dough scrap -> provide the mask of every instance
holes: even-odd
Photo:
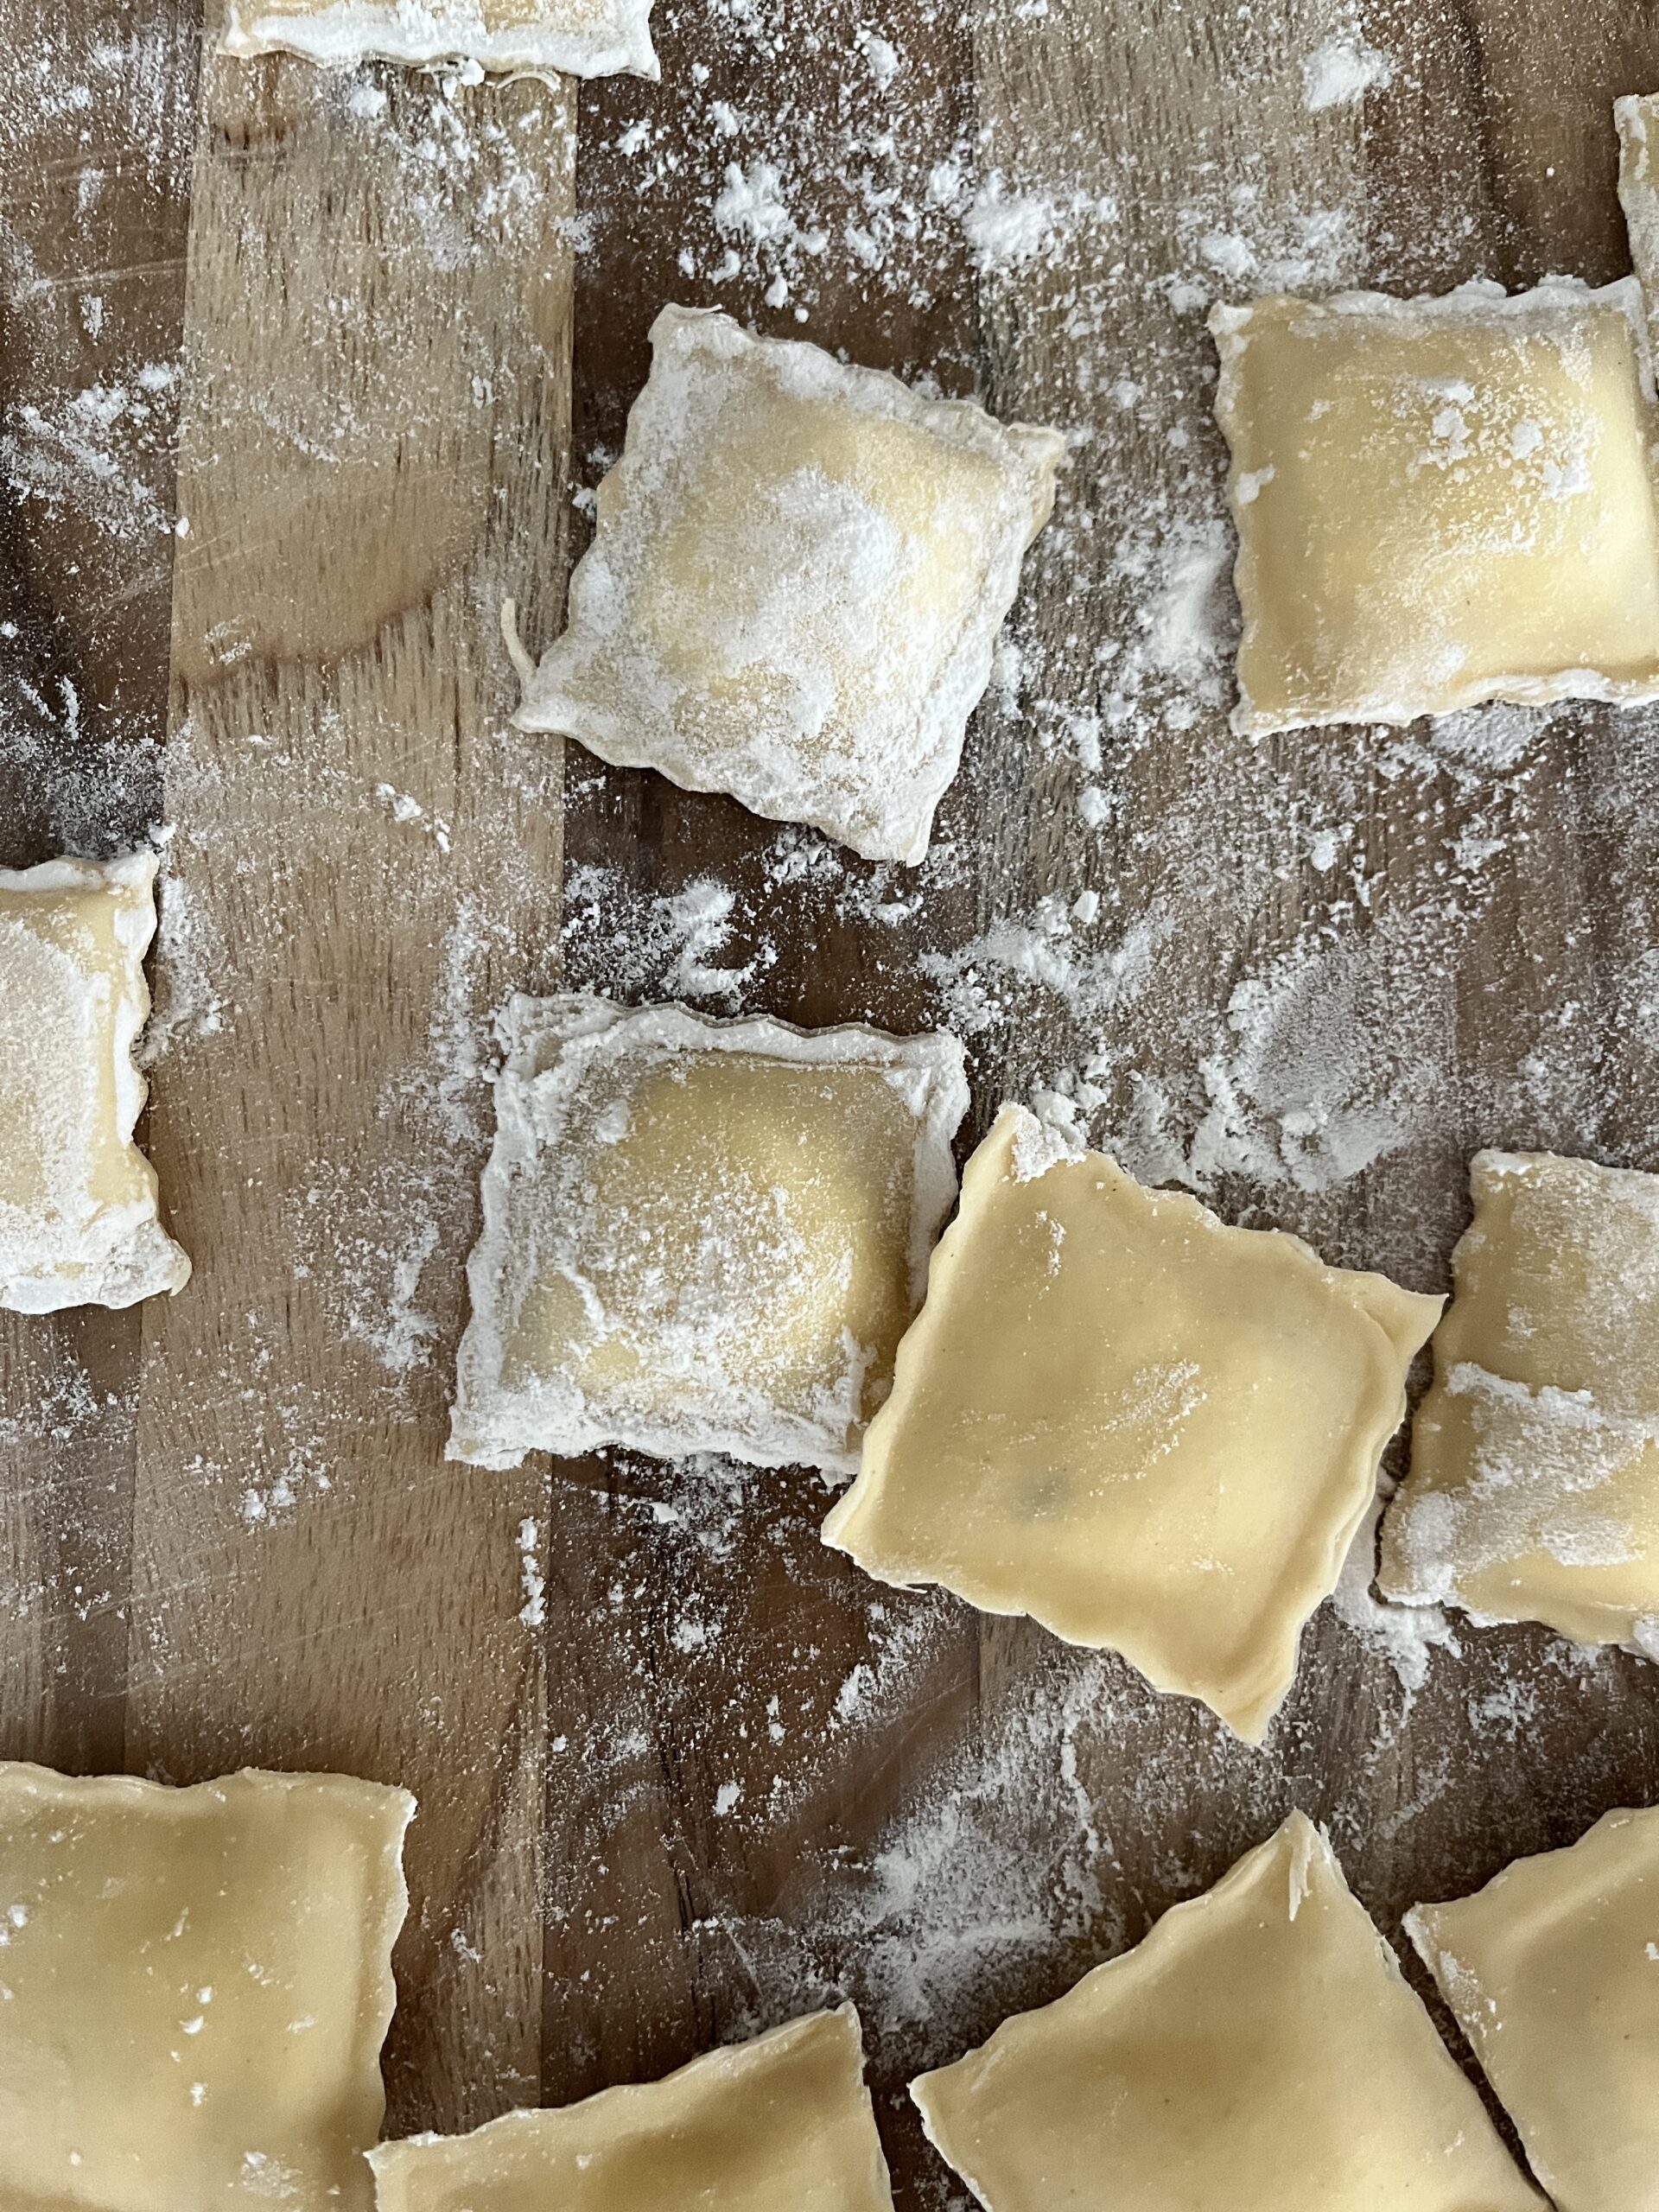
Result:
[[[1415,1907],[1405,1925],[1518,2131],[1536,2176],[1561,2212],[1657,2212],[1659,2196],[1659,1809],[1609,1812],[1573,1847],[1517,1860],[1476,1894],[1450,1904]]]
[[[1659,328],[1659,95],[1626,97],[1616,102],[1614,111],[1620,146],[1618,191],[1630,242],[1632,262],[1646,299],[1650,333]]]
[[[28,1764],[0,1763],[0,2202],[22,2212],[181,2212],[211,2203],[364,2209],[372,2198],[364,2153],[378,2135],[385,2106],[378,2057],[395,2003],[390,1952],[407,1908],[400,1847],[414,1802],[404,1792],[340,1777],[245,1772],[181,1790],[125,1777],[75,1780]]]
[[[489,73],[593,78],[625,72],[656,80],[660,73],[647,28],[652,0],[231,0],[220,50],[244,58],[285,51],[330,66],[352,67],[371,58],[415,65],[471,60]]]
[[[1118,1649],[1160,1688],[1202,1699],[1246,1740],[1259,1741],[1293,1680],[1303,1624],[1336,1584],[1350,1543],[1372,1499],[1381,1452],[1404,1414],[1404,1376],[1441,1307],[1375,1274],[1329,1268],[1293,1236],[1228,1228],[1190,1195],[1146,1191],[1102,1154],[1067,1154],[1025,1109],[1007,1105],[964,1172],[960,1211],[933,1255],[923,1310],[899,1346],[892,1394],[869,1428],[858,1481],[830,1514],[823,1536],[884,1582],[942,1584],[986,1611],[1028,1614],[1071,1643]]]
[[[894,1349],[922,1294],[928,1252],[956,1192],[950,1140],[968,1106],[962,1046],[946,1033],[899,1039],[857,1026],[806,1033],[764,1018],[716,1022],[671,1004],[632,1011],[582,995],[512,1001],[501,1025],[508,1059],[496,1086],[498,1138],[482,1183],[484,1227],[469,1263],[473,1313],[460,1353],[450,1456],[491,1467],[515,1466],[533,1448],[573,1456],[612,1444],[670,1458],[710,1451],[762,1466],[799,1465],[850,1474],[864,1426],[887,1386]]]
[[[748,2043],[710,2052],[653,2084],[615,2088],[559,2110],[513,2112],[463,2138],[421,2137],[371,2152],[379,2212],[696,2212],[713,2205],[729,2212],[893,2212],[887,2173],[863,2075],[859,2018],[851,2005],[799,2019]]]
[[[62,858],[21,871],[0,870],[0,1306],[34,1314],[82,1304],[120,1307],[183,1286],[191,1273],[189,1259],[160,1225],[156,1174],[131,1140],[149,1088],[131,1057],[150,1008],[142,963],[155,931],[156,856],[145,852],[105,862]]]
[[[1659,1177],[1554,1155],[1481,1152],[1471,1162],[1474,1220],[1452,1255],[1454,1298],[1434,1340],[1435,1376],[1414,1421],[1410,1473],[1384,1516],[1380,1585],[1385,1595],[1408,1603],[1452,1603],[1484,1621],[1540,1621],[1581,1644],[1620,1643],[1659,1657]]]
[[[937,802],[957,771],[967,720],[988,681],[996,630],[1016,594],[1023,552],[1050,515],[1062,440],[1056,432],[997,422],[972,403],[927,400],[885,373],[842,364],[809,343],[755,339],[725,315],[667,307],[653,324],[652,375],[630,414],[623,458],[599,486],[596,538],[572,575],[568,627],[528,683],[516,726],[574,737],[608,762],[652,767],[688,790],[727,791],[759,816],[811,824],[868,858],[918,862],[925,855]]]
[[[1093,1970],[1056,2003],[1006,2021],[979,2050],[911,2084],[929,2138],[990,2212],[1055,2212],[1058,2206],[1108,2206],[1118,2212],[1543,2212],[1363,1909],[1352,1896],[1325,1837],[1299,1812],[1203,1896],[1169,1910],[1138,1948]]]
[[[1659,697],[1659,507],[1651,451],[1659,427],[1642,294],[1632,278],[1597,289],[1553,277],[1516,296],[1482,282],[1427,300],[1351,292],[1319,303],[1279,295],[1211,312],[1221,368],[1216,411],[1230,450],[1230,493],[1240,542],[1236,576],[1243,618],[1234,728],[1254,734],[1340,722],[1401,723],[1498,698],[1535,704],[1576,696],[1628,703]]]

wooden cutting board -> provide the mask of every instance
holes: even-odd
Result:
[[[1225,601],[1203,303],[1274,281],[1412,289],[1628,266],[1612,190],[1611,98],[1659,84],[1659,10],[1648,0],[1257,8],[1160,0],[894,0],[867,19],[819,1],[658,0],[664,83],[554,88],[214,59],[182,0],[11,0],[0,124],[3,283],[0,861],[120,847],[171,827],[149,1147],[196,1278],[178,1300],[0,1328],[0,1754],[191,1781],[243,1764],[351,1769],[418,1793],[388,2127],[448,2126],[643,2076],[842,1989],[861,2004],[903,2204],[956,2202],[893,2093],[1211,1881],[1294,1802],[1327,1821],[1355,1885],[1383,1922],[1659,1791],[1659,1673],[1516,1630],[1390,1656],[1325,1609],[1283,1720],[1259,1754],[1104,1660],[931,1596],[880,1592],[816,1541],[825,1493],[810,1478],[601,1460],[488,1477],[441,1459],[487,1109],[488,1014],[509,990],[569,982],[642,998],[692,980],[712,1010],[969,1027],[977,1135],[1001,1099],[1084,1071],[1096,1128],[1205,1183],[1230,1218],[1296,1228],[1331,1257],[1440,1288],[1475,1144],[1542,1145],[1659,1168],[1659,715],[1573,710],[1390,738],[1344,730],[1253,745],[1226,732]],[[496,625],[509,594],[534,646],[556,629],[567,566],[667,298],[714,305],[1077,433],[1067,481],[927,868],[910,877],[505,728],[516,689]]]

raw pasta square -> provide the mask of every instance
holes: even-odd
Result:
[[[763,1018],[715,1022],[672,1005],[632,1011],[579,995],[512,1002],[502,1026],[507,1060],[496,1087],[498,1138],[483,1179],[484,1227],[468,1268],[474,1313],[461,1350],[450,1454],[479,1465],[509,1467],[534,1448],[569,1455],[616,1444],[671,1458],[707,1450],[757,1464],[852,1471],[864,1426],[889,1382],[893,1350],[920,1296],[929,1249],[956,1192],[950,1141],[968,1104],[961,1046],[946,1034],[897,1039],[857,1026],[807,1033]]]
[[[1058,2002],[1006,2021],[980,2050],[911,2085],[930,2138],[989,2212],[1057,2212],[1057,2207],[1109,2207],[1116,2212],[1543,2212],[1363,1910],[1350,1893],[1325,1838],[1297,1813],[1205,1895],[1171,1909],[1137,1948],[1094,1970]]]
[[[1497,699],[1536,703],[1572,697],[1630,702],[1659,696],[1659,515],[1652,453],[1659,423],[1640,289],[1632,278],[1596,290],[1554,277],[1520,296],[1478,283],[1430,300],[1352,292],[1319,303],[1280,296],[1211,313],[1221,367],[1216,410],[1231,452],[1230,496],[1240,542],[1236,578],[1243,616],[1235,728],[1259,733],[1344,721],[1399,723]]]
[[[379,2212],[892,2212],[888,2177],[864,2080],[857,2013],[848,2006],[806,2017],[746,2044],[710,2052],[658,2082],[610,2089],[563,2109],[512,2113],[462,2138],[422,2137],[372,2152]]]
[[[21,871],[0,870],[0,1305],[32,1313],[86,1303],[117,1307],[183,1287],[191,1262],[160,1225],[156,1173],[131,1141],[148,1089],[131,1057],[150,1007],[142,963],[155,930],[155,856],[141,853],[105,863],[66,858]]]
[[[683,787],[731,793],[754,814],[813,825],[867,857],[917,862],[926,854],[935,807],[959,765],[967,719],[988,681],[996,630],[1015,596],[1023,553],[1050,513],[1062,440],[1052,431],[998,423],[972,403],[928,400],[884,373],[842,364],[810,344],[753,338],[726,315],[668,307],[652,326],[652,372],[630,416],[623,458],[599,487],[596,538],[572,575],[568,627],[527,684],[518,727],[571,735],[607,761],[653,767]]]
[[[988,1612],[1028,1614],[1071,1643],[1118,1649],[1160,1688],[1200,1698],[1247,1740],[1259,1740],[1293,1680],[1303,1624],[1336,1585],[1350,1542],[1371,1503],[1382,1449],[1403,1415],[1405,1373],[1440,1308],[1377,1275],[1330,1268],[1292,1236],[1228,1228],[1189,1195],[1145,1191],[1102,1154],[1067,1152],[1025,1109],[1007,1106],[965,1170],[960,1211],[933,1255],[924,1308],[899,1348],[893,1392],[869,1428],[858,1479],[825,1522],[824,1537],[889,1584],[940,1583]]]
[[[660,74],[647,27],[652,0],[230,0],[221,48],[240,57],[288,51],[324,64],[352,66],[372,58],[410,64],[470,60],[490,73],[594,77],[627,72],[654,79]]]
[[[1659,1658],[1659,1177],[1554,1155],[1482,1152],[1472,1161],[1473,1223],[1452,1254],[1454,1298],[1434,1340],[1435,1376],[1414,1421],[1410,1473],[1384,1518],[1381,1584],[1385,1595],[1412,1603],[1450,1602],[1485,1620],[1542,1622],[1581,1644],[1624,1643]]]
[[[1518,2131],[1535,2173],[1561,2212],[1651,2212],[1659,2203],[1659,2094],[1656,2094],[1656,2054],[1659,2052],[1659,1810],[1609,1812],[1573,1847],[1515,1861],[1477,1894],[1450,1904],[1417,1906],[1405,1925]]]
[[[340,1777],[243,1773],[183,1790],[123,1777],[77,1781],[29,1765],[0,1764],[0,2203],[47,2212],[179,2212],[211,2204],[365,2208],[372,2196],[364,2153],[378,2135],[384,2101],[378,2058],[395,2002],[390,1954],[406,1909],[400,1846],[414,1803],[404,1792]]]
[[[1630,238],[1633,264],[1646,297],[1650,332],[1659,320],[1659,95],[1624,97],[1614,105],[1620,148],[1619,195]]]

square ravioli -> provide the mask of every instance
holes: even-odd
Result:
[[[460,1353],[450,1455],[489,1467],[515,1466],[531,1449],[572,1456],[617,1444],[670,1459],[709,1451],[757,1465],[853,1471],[864,1426],[889,1384],[894,1348],[921,1296],[928,1252],[956,1192],[951,1139],[968,1106],[961,1046],[944,1033],[899,1039],[858,1026],[807,1033],[762,1018],[716,1022],[671,1004],[631,1011],[588,995],[513,1000],[501,1026],[507,1061],[496,1085],[498,1137],[482,1181],[483,1230],[468,1266],[473,1314]]]
[[[245,1773],[181,1790],[124,1777],[78,1781],[29,1765],[0,1764],[0,2204],[32,2212],[178,2212],[217,2204],[366,2207],[372,2194],[364,2154],[378,2135],[384,2106],[378,2054],[395,2005],[390,1954],[407,1909],[400,1849],[414,1802],[404,1792],[340,1777]]]
[[[1006,2021],[980,2050],[911,2085],[930,2139],[989,2212],[1057,2212],[1058,2207],[1109,2207],[1115,2212],[1547,2212],[1510,2161],[1474,2089],[1453,2062],[1316,1827],[1298,1813],[1204,1896],[1171,1909],[1137,1948],[1096,1968],[1056,2003]]]
[[[988,682],[996,631],[1015,596],[1024,551],[1050,514],[1062,441],[1053,431],[998,423],[973,403],[927,399],[885,373],[843,364],[809,343],[753,338],[726,315],[667,307],[653,324],[652,375],[630,414],[623,456],[599,486],[596,536],[570,581],[569,626],[528,683],[517,726],[568,735],[615,765],[652,766],[685,789],[728,792],[756,815],[813,825],[866,857],[917,862],[926,854],[936,804],[957,771],[968,717]]]
[[[824,1537],[889,1584],[940,1583],[988,1612],[1028,1614],[1071,1643],[1118,1649],[1160,1689],[1201,1698],[1246,1740],[1259,1740],[1293,1680],[1304,1622],[1335,1586],[1350,1543],[1372,1501],[1381,1452],[1403,1415],[1405,1374],[1440,1308],[1375,1274],[1330,1268],[1293,1236],[1228,1228],[1190,1195],[1144,1190],[1103,1154],[1068,1153],[1025,1109],[1007,1106],[964,1173],[960,1211],[932,1258],[924,1308],[899,1348],[893,1392],[869,1428],[858,1481],[829,1516]]]
[[[20,871],[0,870],[0,1305],[30,1313],[88,1303],[118,1308],[161,1292],[176,1292],[190,1276],[190,1261],[160,1225],[156,1174],[131,1139],[148,1089],[131,1057],[150,1008],[143,963],[155,930],[156,857],[141,853],[104,863],[65,858]]]
[[[1632,262],[1647,299],[1650,331],[1659,316],[1659,95],[1621,98],[1614,105],[1620,149],[1618,190],[1630,244]]]
[[[710,2052],[654,2084],[613,2088],[564,2109],[513,2112],[461,2139],[424,2136],[372,2152],[379,2212],[698,2212],[714,2205],[730,2212],[893,2212],[887,2173],[862,2072],[861,2041],[856,2012],[849,2005],[800,2019],[746,2044]]]
[[[1210,321],[1222,362],[1216,410],[1231,454],[1230,487],[1239,543],[1236,577],[1243,620],[1234,727],[1254,734],[1339,722],[1401,723],[1496,699],[1535,703],[1575,696],[1625,702],[1659,697],[1659,517],[1652,449],[1659,427],[1641,292],[1632,278],[1595,290],[1561,277],[1517,296],[1481,283],[1428,300],[1353,292],[1319,303],[1281,296],[1214,310]]]
[[[327,65],[353,66],[372,58],[410,64],[473,61],[489,73],[594,77],[626,72],[653,79],[660,73],[647,27],[652,0],[231,0],[221,44],[226,53],[245,57],[288,51]]]
[[[1656,2212],[1659,2205],[1659,1810],[1609,1812],[1573,1847],[1517,1860],[1477,1894],[1451,1904],[1420,1906],[1407,1916],[1407,1929],[1518,2132],[1535,2175],[1561,2212]]]
[[[1473,1222],[1452,1254],[1454,1298],[1434,1340],[1435,1376],[1415,1418],[1409,1475],[1385,1516],[1380,1585],[1385,1595],[1407,1603],[1451,1603],[1484,1620],[1541,1622],[1581,1644],[1620,1643],[1659,1657],[1659,1177],[1558,1156],[1482,1152],[1472,1161]]]

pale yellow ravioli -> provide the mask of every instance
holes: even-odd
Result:
[[[1204,1896],[1169,1910],[1139,1948],[1094,1970],[1058,2002],[1007,2021],[980,2050],[911,2085],[930,2138],[989,2212],[1543,2212],[1382,1939],[1350,1891],[1324,1837],[1298,1813]]]
[[[924,1308],[899,1347],[892,1395],[869,1428],[857,1482],[830,1514],[823,1534],[883,1581],[943,1584],[988,1611],[1029,1614],[1071,1642],[1119,1649],[1159,1688],[1201,1698],[1248,1739],[1258,1740],[1294,1678],[1301,1627],[1337,1582],[1348,1547],[1372,1498],[1381,1451],[1403,1414],[1405,1372],[1440,1308],[1377,1275],[1330,1268],[1294,1236],[1228,1228],[1190,1196],[1143,1190],[1104,1155],[1059,1150],[1024,1109],[1007,1106],[965,1171],[960,1211],[934,1255]]]
[[[716,1023],[671,1005],[629,1012],[593,997],[515,1001],[506,1018],[507,1065],[497,1085],[498,1141],[483,1182],[484,1230],[470,1266],[474,1313],[460,1356],[451,1452],[481,1465],[512,1465],[531,1448],[575,1453],[615,1443],[671,1457],[707,1449],[761,1465],[799,1464],[850,1472],[864,1426],[889,1385],[894,1348],[919,1300],[928,1252],[956,1190],[950,1139],[968,1103],[960,1046],[944,1034],[900,1039],[855,1027],[807,1033],[763,1019]]]
[[[156,1175],[131,1139],[148,1089],[131,1057],[150,1007],[142,964],[155,929],[155,856],[142,853],[105,863],[64,858],[22,871],[0,870],[0,1305],[34,1313],[84,1303],[120,1307],[160,1292],[176,1292],[188,1278],[191,1263],[159,1223]]]
[[[1535,2171],[1560,2212],[1659,2212],[1659,1810],[1609,1812],[1572,1847],[1517,1860],[1476,1894],[1451,1904],[1418,1906],[1406,1925],[1520,2134]]]
[[[365,2152],[378,2136],[384,2107],[378,2055],[395,2003],[390,1954],[406,1909],[400,1846],[414,1803],[404,1792],[340,1777],[243,1773],[183,1790],[125,1777],[73,1780],[30,1765],[0,1764],[0,2202],[11,2212],[200,2212],[223,2204],[351,2212],[372,2201]]]
[[[380,2212],[892,2212],[888,2177],[864,2081],[858,2016],[845,2006],[799,2019],[750,2042],[711,2052],[654,2084],[615,2088],[559,2110],[513,2112],[461,2139],[425,2136],[372,2152]]]
[[[1659,428],[1641,296],[1633,278],[1594,291],[1560,277],[1517,296],[1476,283],[1440,298],[1408,300],[1358,292],[1318,302],[1277,296],[1211,314],[1222,368],[1216,409],[1231,452],[1230,494],[1239,536],[1237,583],[1243,619],[1235,726],[1255,733],[1337,722],[1401,722],[1498,698],[1536,703],[1570,696],[1631,702],[1659,696],[1659,510],[1652,452]]]
[[[243,57],[283,51],[345,67],[374,58],[407,63],[472,62],[491,73],[595,77],[628,71],[653,79],[660,73],[647,29],[652,0],[229,0],[221,49]]]
[[[1472,1160],[1473,1222],[1453,1254],[1454,1299],[1434,1339],[1435,1377],[1414,1421],[1410,1475],[1384,1518],[1381,1586],[1385,1594],[1408,1603],[1451,1602],[1484,1619],[1541,1621],[1581,1644],[1621,1643],[1659,1656],[1659,1178],[1560,1156],[1484,1152]]]
[[[937,801],[957,772],[967,719],[988,680],[996,631],[1016,593],[1024,550],[1049,516],[1062,442],[1055,432],[999,423],[972,403],[927,400],[885,373],[845,365],[807,343],[755,339],[724,315],[665,308],[652,327],[652,373],[630,415],[623,458],[599,487],[596,537],[571,578],[569,625],[527,685],[518,726],[571,735],[610,762],[652,767],[688,789],[727,791],[758,815],[812,824],[868,857],[917,861],[926,853]]]
[[[1614,105],[1620,146],[1619,195],[1625,218],[1634,266],[1646,299],[1650,330],[1659,327],[1659,95],[1624,97]]]

